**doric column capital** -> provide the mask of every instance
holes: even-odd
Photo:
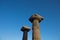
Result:
[[[30,28],[26,26],[22,26],[21,31],[25,32],[23,31],[25,31],[29,32],[30,30]]]
[[[33,14],[29,19],[29,20],[32,24],[33,20],[37,19],[39,22],[44,19],[43,18],[43,17],[37,14]]]

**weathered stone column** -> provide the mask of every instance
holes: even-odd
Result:
[[[29,19],[29,20],[32,24],[32,40],[40,40],[40,29],[39,24],[41,21],[42,20],[43,20],[42,16],[38,15],[39,14],[36,14],[32,15]]]
[[[21,29],[22,32],[23,30],[23,36],[22,40],[27,40],[29,29],[30,31],[30,28],[26,26],[23,26]]]

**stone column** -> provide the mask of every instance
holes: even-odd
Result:
[[[22,33],[23,31],[23,36],[22,40],[27,40],[29,29],[30,31],[30,28],[26,26],[23,26],[21,29]]]
[[[39,24],[41,21],[42,20],[43,20],[42,16],[38,15],[39,14],[36,14],[32,15],[29,19],[29,20],[32,24],[32,40],[40,40],[40,29]]]

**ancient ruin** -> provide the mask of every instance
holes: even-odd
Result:
[[[29,20],[32,24],[32,40],[40,40],[40,28],[39,24],[43,19],[43,17],[37,14],[33,14],[29,19]],[[22,27],[22,31],[24,32],[23,36],[23,40],[27,40],[27,33],[30,29],[31,28]]]
[[[21,29],[22,33],[23,31],[23,36],[22,40],[27,40],[28,38],[28,33],[30,30],[30,28],[26,26],[23,26]]]
[[[37,14],[32,15],[29,19],[29,20],[32,24],[32,40],[40,40],[40,29],[39,24],[41,21],[42,19],[43,21],[43,17]]]

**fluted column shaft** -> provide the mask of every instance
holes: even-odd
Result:
[[[28,33],[26,32],[28,31],[24,31],[23,33],[23,37],[22,40],[27,40]]]
[[[33,19],[32,26],[32,40],[40,40],[40,33],[39,22],[36,18],[34,21]]]

